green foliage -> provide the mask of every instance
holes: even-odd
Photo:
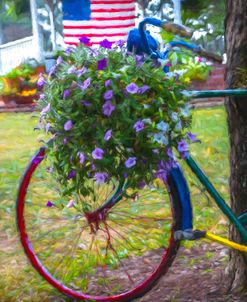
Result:
[[[237,68],[237,84],[235,84],[235,88],[243,88],[243,87],[247,88],[247,69],[243,68],[239,68],[238,70]]]
[[[101,48],[97,51],[86,47],[81,43],[75,50],[65,54],[58,59],[63,62],[57,65],[53,76],[48,78],[44,87],[44,94],[39,103],[43,109],[41,116],[43,128],[53,134],[55,138],[48,143],[50,154],[54,159],[54,166],[59,183],[66,189],[65,193],[74,192],[85,194],[90,194],[86,184],[87,178],[97,179],[96,173],[104,173],[105,177],[120,179],[128,176],[130,187],[136,188],[140,182],[150,183],[158,172],[161,161],[171,161],[167,154],[168,146],[177,148],[178,144],[188,136],[183,129],[190,125],[190,115],[186,106],[187,100],[180,91],[185,88],[184,84],[177,80],[177,74],[170,73],[168,78],[164,74],[162,68],[150,60],[131,54],[126,55],[124,50],[116,46],[112,49]],[[104,155],[97,159],[92,153],[97,149],[103,150]],[[107,131],[113,131],[109,139],[105,138]],[[128,167],[128,160],[134,160],[133,166]],[[112,107],[109,113],[104,109],[106,105]],[[104,69],[98,66],[105,60]],[[83,163],[80,162],[80,156],[84,157]],[[141,129],[135,129],[139,123]],[[167,129],[159,129],[162,125]],[[134,90],[131,92],[131,84]],[[74,175],[70,177],[72,170]]]
[[[13,69],[8,73],[5,75],[3,76],[8,79],[13,79],[21,77],[22,78],[27,80],[30,79],[31,75],[34,75],[35,73],[35,71],[31,65],[27,63],[25,63]]]
[[[187,0],[183,2],[182,11],[183,22],[188,26],[198,31],[205,33],[208,41],[212,41],[217,37],[224,35],[224,26],[225,4],[225,0],[217,0],[219,1],[211,0],[207,1],[201,0],[200,1],[196,0]]]
[[[207,63],[203,61],[203,59],[196,57],[192,57],[188,54],[186,52],[176,53],[175,52],[170,56],[171,61],[176,60],[181,63],[176,66],[171,70],[177,71],[181,74],[180,78],[184,81],[186,82],[197,81],[204,81],[208,78],[209,72],[212,68],[212,67],[206,64]]]
[[[0,7],[0,15],[3,19],[1,20],[16,21],[21,17],[19,16],[26,13],[30,10],[29,0],[1,0]]]

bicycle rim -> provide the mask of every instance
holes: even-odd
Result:
[[[90,202],[90,210],[85,213],[74,196],[70,196],[61,200],[60,189],[51,172],[49,159],[45,156],[45,149],[41,148],[31,161],[21,181],[17,201],[17,224],[20,235],[21,242],[30,261],[37,271],[51,284],[65,294],[80,300],[109,301],[129,301],[144,294],[154,286],[160,277],[166,273],[176,254],[180,243],[173,239],[173,233],[180,228],[180,202],[167,189],[165,185],[158,180],[146,187],[137,191],[127,191],[128,197],[123,195],[119,202],[106,212],[96,215],[97,210],[112,196],[116,193],[117,184],[115,180],[111,180],[106,184],[95,185],[92,181],[93,196]],[[69,205],[70,198],[74,198],[74,205]],[[84,200],[84,196],[80,196],[80,202]]]

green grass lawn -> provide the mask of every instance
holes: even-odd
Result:
[[[32,131],[38,120],[30,114],[17,113],[1,113],[0,118],[0,216],[0,272],[1,276],[0,281],[0,302],[26,301],[30,302],[37,301],[65,301],[65,298],[43,281],[28,263],[19,243],[15,225],[15,202],[18,182],[23,171],[26,165],[39,145],[38,141],[41,137],[39,132]],[[191,145],[191,154],[201,166],[224,198],[228,200],[229,196],[228,189],[229,164],[228,159],[229,147],[226,123],[226,115],[223,107],[206,109],[199,109],[194,111],[192,132],[198,134],[203,143]],[[227,221],[213,203],[198,182],[189,171],[185,169],[186,176],[189,180],[194,208],[194,218],[195,228],[207,229],[217,233],[227,235]]]

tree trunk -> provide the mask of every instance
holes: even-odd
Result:
[[[225,104],[228,118],[228,126],[230,138],[230,145],[231,149],[230,156],[230,181],[231,203],[231,207],[236,216],[247,210],[247,97],[232,97],[227,99]],[[226,81],[228,88],[234,88],[238,86],[239,72],[238,68],[247,68],[247,0],[226,0],[225,34],[227,57],[227,64]],[[228,268],[230,291],[247,291],[247,256],[237,251],[231,250]],[[234,227],[230,227],[230,239],[234,241],[240,242],[240,237]]]

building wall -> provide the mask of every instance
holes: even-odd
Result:
[[[197,81],[192,84],[191,89],[192,90],[221,90],[225,89],[225,83],[224,79],[225,69],[225,65],[221,64],[214,64],[213,69],[210,73],[208,79],[205,81]],[[207,103],[207,102],[212,103],[216,103],[223,102],[225,98],[211,98],[207,99],[194,99],[192,103],[198,102]]]

